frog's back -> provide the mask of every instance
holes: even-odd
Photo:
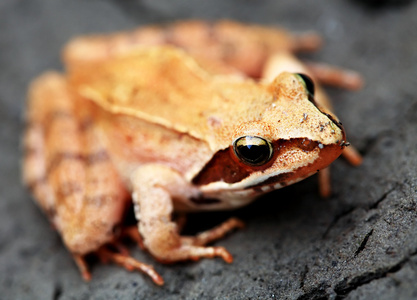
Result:
[[[71,71],[71,81],[79,95],[95,102],[101,107],[111,112],[127,114],[150,122],[162,125],[207,141],[213,150],[226,147],[230,142],[227,138],[237,125],[244,120],[249,121],[259,119],[265,107],[273,101],[273,97],[266,87],[251,80],[231,75],[213,75],[202,68],[189,56],[180,50],[170,47],[145,47],[113,59],[95,64],[89,64]]]

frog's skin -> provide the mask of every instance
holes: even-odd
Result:
[[[159,285],[164,282],[152,267],[132,259],[120,246],[121,253],[112,252],[105,246],[115,242],[126,210],[133,202],[139,230],[126,230],[160,262],[170,262],[219,256],[230,263],[232,256],[223,247],[209,247],[205,245],[224,236],[227,232],[243,225],[239,220],[231,219],[217,227],[194,237],[181,237],[177,224],[171,220],[172,211],[191,211],[229,209],[245,205],[262,194],[299,181],[325,168],[341,154],[347,144],[344,130],[339,121],[331,112],[322,89],[316,85],[316,98],[308,77],[285,71],[299,70],[323,81],[333,81],[338,85],[354,88],[361,84],[357,75],[318,65],[307,70],[291,56],[290,52],[316,49],[321,42],[316,35],[293,36],[282,30],[240,24],[226,21],[212,24],[191,20],[164,27],[146,27],[130,33],[77,38],[63,50],[68,74],[48,72],[36,79],[30,86],[25,139],[24,181],[61,235],[65,244],[74,257],[84,277],[91,278],[83,257],[93,251],[104,259],[110,259],[130,269],[138,269],[146,273]],[[255,142],[250,154],[247,145]]]

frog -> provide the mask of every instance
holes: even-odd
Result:
[[[92,279],[86,257],[93,253],[103,261],[111,261],[129,270],[138,270],[148,275],[155,284],[162,285],[165,281],[152,266],[133,258],[121,238],[128,236],[160,263],[169,263],[218,257],[231,264],[233,256],[222,246],[208,246],[233,230],[244,227],[243,221],[233,217],[217,226],[194,236],[181,236],[182,218],[174,219],[174,212],[183,215],[191,212],[235,209],[250,203],[264,194],[297,182],[319,172],[323,194],[329,194],[328,166],[343,153],[353,165],[361,164],[360,154],[347,142],[344,127],[335,115],[320,83],[328,83],[350,89],[357,89],[363,84],[358,73],[320,64],[302,64],[293,54],[299,51],[312,51],[321,47],[321,38],[315,33],[293,34],[283,29],[228,21],[209,22],[190,20],[167,25],[146,26],[127,32],[77,37],[68,43],[62,53],[67,72],[48,71],[33,80],[29,88],[24,139],[23,181],[60,235],[85,280]],[[127,212],[133,209],[137,224],[133,226],[122,225]]]

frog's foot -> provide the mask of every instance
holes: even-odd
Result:
[[[101,261],[106,262],[110,261],[117,264],[123,267],[129,271],[138,270],[149,276],[155,284],[160,285],[164,284],[163,278],[158,274],[152,266],[141,262],[135,259],[128,254],[124,253],[120,253],[114,252],[110,250],[106,247],[102,247],[96,252]]]
[[[212,258],[218,256],[224,259],[226,262],[231,263],[233,259],[229,252],[222,247],[202,247],[224,237],[228,233],[235,229],[243,228],[244,224],[242,221],[236,218],[231,218],[212,229],[202,232],[195,236],[179,236],[181,246],[173,252],[183,252],[179,254],[170,255],[171,259],[157,258],[160,262],[167,263],[178,260],[197,260],[202,257],[208,257]],[[132,226],[123,229],[121,237],[126,237],[136,242],[141,249],[146,249],[143,239],[139,233],[138,228]],[[179,219],[181,223],[185,222],[185,214]],[[181,231],[183,225],[177,226],[177,232]],[[123,251],[118,249],[119,253]],[[174,259],[175,256],[179,259]]]
[[[138,225],[139,232],[143,239],[143,243],[148,251],[159,261],[166,263],[190,260],[197,260],[201,258],[209,258],[220,257],[224,260],[229,263],[233,260],[231,255],[224,247],[206,247],[205,245],[220,238],[233,229],[242,227],[243,223],[236,219],[230,219],[217,227],[193,237],[185,237],[180,235],[177,224],[171,218],[174,208],[173,203],[173,199],[182,199],[186,201],[191,198],[201,196],[199,190],[186,181],[180,173],[168,167],[156,164],[152,165],[149,164],[141,167],[134,173],[131,179],[134,191],[133,196],[136,217],[139,222]]]
[[[229,263],[233,263],[233,256],[223,247],[209,247],[189,245],[182,245],[173,249],[168,252],[161,255],[153,254],[156,260],[162,263],[167,264],[184,261],[197,261],[203,258],[213,258],[218,257],[222,258],[225,262]]]
[[[212,229],[202,232],[197,235],[193,237],[189,236],[181,236],[181,242],[183,249],[182,251],[187,250],[182,255],[188,252],[188,259],[197,260],[201,257],[213,257],[218,256],[224,259],[227,263],[231,263],[233,259],[232,255],[223,247],[202,247],[208,244],[222,238],[231,231],[235,229],[239,229],[244,227],[244,223],[240,220],[236,218],[231,218],[226,221]],[[190,247],[189,249],[186,247]]]
[[[97,250],[94,254],[98,256],[99,260],[103,263],[113,262],[125,268],[126,270],[131,271],[138,270],[149,276],[155,284],[160,285],[164,284],[163,278],[156,272],[152,266],[141,262],[131,257],[128,251],[122,244],[116,242],[109,245],[117,251],[110,250],[107,245],[102,247]],[[84,280],[89,281],[91,280],[91,275],[84,255],[80,255],[74,254],[73,256],[76,263]]]
[[[213,258],[218,257],[222,258],[225,262],[230,263],[234,260],[232,256],[224,247],[207,247],[206,245],[223,237],[228,233],[233,230],[244,226],[243,222],[235,218],[231,218],[213,229],[205,231],[195,236],[183,236],[179,235],[175,223],[171,222],[160,224],[156,230],[160,233],[147,238],[145,241],[146,246],[150,253],[161,263],[174,263],[172,262],[191,260],[196,261],[202,258]]]

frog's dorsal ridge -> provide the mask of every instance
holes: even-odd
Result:
[[[103,63],[87,65],[72,72],[71,80],[80,95],[97,103],[100,107],[113,113],[125,114],[167,127],[203,140],[208,141],[212,149],[223,149],[230,145],[230,140],[225,137],[231,136],[231,131],[239,125],[242,119],[253,121],[260,119],[260,112],[258,107],[274,101],[272,94],[268,91],[267,86],[256,82],[250,79],[237,76],[227,76],[211,74],[199,66],[195,60],[180,49],[167,46],[161,47],[145,47],[111,59]]]

